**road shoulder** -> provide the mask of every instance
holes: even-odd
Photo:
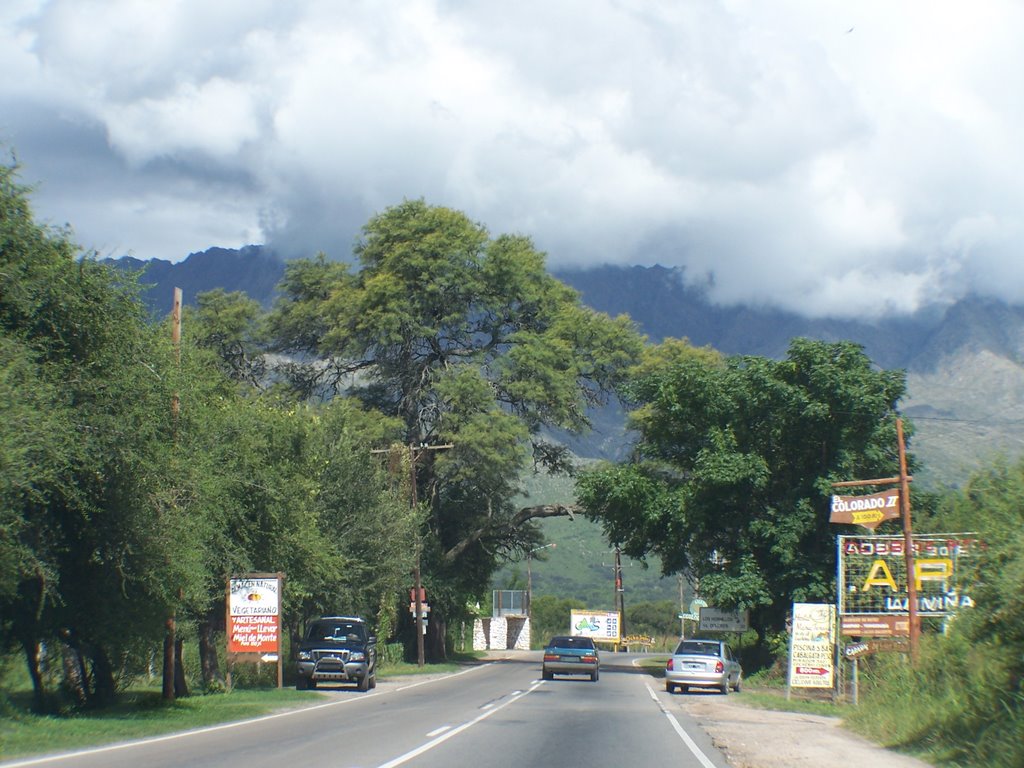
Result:
[[[797,768],[802,765],[818,768],[847,768],[870,765],[874,768],[930,768],[930,764],[879,746],[843,728],[840,718],[760,709],[744,705],[741,694],[728,696],[704,692],[669,696],[671,705],[677,707],[695,720],[735,768]]]

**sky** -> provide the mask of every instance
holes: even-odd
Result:
[[[369,217],[410,198],[463,211],[493,234],[527,234],[556,270],[599,264],[672,266],[719,303],[771,306],[815,317],[878,318],[975,295],[1021,304],[1024,296],[1024,4],[1016,0],[524,0],[502,3],[484,0],[4,0],[0,5],[0,138],[5,162],[17,161],[39,221],[71,228],[76,242],[100,256],[180,261],[194,251],[265,243],[288,259],[318,253],[353,263],[352,248]]]

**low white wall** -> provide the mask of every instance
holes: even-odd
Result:
[[[474,620],[473,637],[473,650],[530,650],[531,633],[530,620],[525,617],[493,617]]]

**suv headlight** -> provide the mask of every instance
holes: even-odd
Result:
[[[360,662],[365,661],[366,657],[364,652],[355,651],[350,654],[350,660]]]
[[[300,650],[298,653],[298,659],[301,661],[308,661],[312,659],[312,655],[310,651],[306,650]]]

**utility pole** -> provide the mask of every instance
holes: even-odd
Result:
[[[176,645],[176,616],[173,609],[165,623],[165,633],[163,654],[162,699],[166,701],[174,701],[176,697],[175,685],[177,660]],[[176,364],[180,364],[181,320],[182,308],[182,289],[175,287],[173,293],[171,334]],[[172,417],[172,438],[176,443],[180,402],[178,392],[173,392],[171,405]]]
[[[417,664],[421,669],[425,664],[424,632],[421,569],[421,542],[418,535],[415,544],[415,563],[413,571],[414,582],[413,597],[414,623],[414,632],[416,637],[417,655]],[[409,454],[409,474],[411,507],[415,509],[418,504],[417,478],[416,467],[419,457],[423,452],[449,449],[453,448],[454,444],[420,445],[409,444],[408,448]],[[390,449],[376,449],[370,453],[390,453]]]
[[[918,621],[917,591],[910,500],[909,483],[913,478],[907,472],[906,453],[902,419],[897,418],[896,423],[899,473],[896,477],[834,482],[832,487],[854,487],[884,485],[899,485],[900,515],[902,519],[907,587],[907,607],[909,653],[912,665],[917,663],[920,629]]]
[[[902,419],[896,419],[899,460],[899,471],[901,506],[908,587],[908,609],[910,656],[912,664],[918,659],[919,632],[917,613],[917,593],[910,505],[909,482]]]
[[[619,614],[619,621],[620,637],[626,637],[626,628],[623,584],[622,577],[621,552],[620,548],[616,545],[615,552],[614,568],[615,576],[615,599],[614,604]]]

